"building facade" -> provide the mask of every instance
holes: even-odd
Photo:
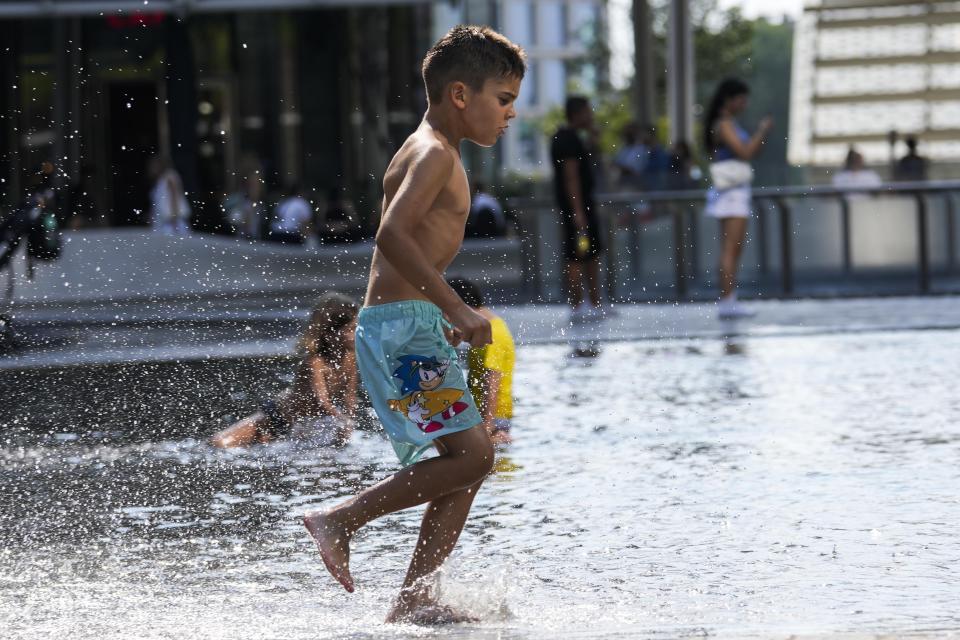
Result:
[[[545,177],[551,174],[548,132],[543,128],[547,116],[563,106],[567,94],[571,92],[594,94],[606,79],[608,70],[602,56],[593,56],[605,41],[606,25],[605,3],[601,0],[464,0],[450,3],[443,2],[434,4],[434,36],[438,37],[453,25],[460,23],[490,24],[527,51],[528,69],[517,104],[518,117],[496,149],[488,153],[474,153],[469,159],[475,174],[486,180],[503,179],[511,174],[526,177]]]
[[[426,102],[419,73],[420,56],[430,43],[430,7],[428,2],[277,0],[268,3],[243,0],[153,0],[149,2],[46,0],[0,4],[0,41],[4,50],[0,72],[0,199],[7,208],[20,203],[43,161],[55,164],[54,181],[61,196],[81,186],[95,202],[100,224],[126,225],[147,223],[150,184],[146,166],[153,155],[169,156],[180,173],[194,209],[194,227],[210,231],[222,230],[222,199],[251,173],[261,177],[266,194],[278,192],[286,183],[301,183],[310,199],[322,202],[329,187],[344,186],[365,218],[375,217],[382,196],[380,178],[392,153],[415,126]]]
[[[930,177],[952,177],[960,163],[960,3],[953,1],[921,0],[905,1],[880,0],[825,0],[809,2],[795,32],[788,157],[792,164],[814,167],[838,167],[851,146],[855,146],[869,163],[884,169],[892,160],[906,153],[905,138],[912,136],[918,139],[920,152],[931,160]]]

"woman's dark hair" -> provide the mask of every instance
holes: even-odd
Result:
[[[729,99],[735,97],[749,93],[749,86],[740,79],[731,77],[723,80],[717,87],[709,104],[704,121],[704,152],[711,158],[716,145],[713,138],[714,126],[721,110]]]
[[[358,305],[350,297],[335,291],[323,293],[314,305],[309,322],[298,344],[298,351],[300,356],[319,356],[325,360],[329,360],[337,355],[335,347],[338,338],[337,334],[355,318],[358,312]]]
[[[466,304],[472,308],[478,308],[484,306],[484,300],[482,294],[477,286],[472,282],[463,278],[451,278],[447,281],[451,287]]]
[[[848,151],[845,158],[843,166],[845,170],[850,170],[853,166],[858,154],[854,147],[851,146]]]

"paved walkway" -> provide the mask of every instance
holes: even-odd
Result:
[[[162,310],[155,305],[125,306],[121,313],[108,307],[78,316],[71,309],[47,310],[19,315],[17,344],[12,351],[0,356],[0,369],[7,369],[133,362],[281,356],[289,354],[306,316],[306,308],[274,308],[265,302],[224,300],[215,305],[173,306],[168,301]],[[707,339],[734,335],[754,337],[849,332],[948,329],[960,329],[960,296],[820,300],[752,301],[745,305],[758,313],[754,319],[734,322],[718,322],[712,303],[616,305],[614,314],[599,322],[571,326],[567,309],[560,305],[516,305],[496,309],[509,323],[519,344],[624,340]]]

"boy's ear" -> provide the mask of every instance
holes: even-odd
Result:
[[[467,104],[467,87],[465,83],[461,81],[454,81],[448,87],[448,94],[454,106],[459,109],[464,109]]]

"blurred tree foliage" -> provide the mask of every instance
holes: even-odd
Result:
[[[694,112],[698,132],[693,142],[699,158],[702,121],[699,121],[717,85],[726,77],[734,76],[743,79],[751,88],[750,106],[742,118],[745,127],[751,130],[762,117],[771,115],[776,125],[769,138],[761,162],[756,163],[756,184],[787,184],[797,179],[797,172],[788,166],[786,158],[786,139],[789,116],[790,82],[794,26],[792,22],[772,23],[763,18],[751,20],[745,18],[738,7],[720,9],[717,0],[691,0],[691,24],[693,35],[695,74],[694,88],[695,98]],[[666,42],[669,13],[668,0],[651,1],[655,47],[654,68],[664,70],[655,80],[660,113],[666,113],[667,78],[666,73]],[[660,137],[667,138],[665,130]]]
[[[755,163],[757,184],[788,184],[797,180],[800,171],[789,167],[786,158],[786,140],[789,115],[789,96],[794,24],[790,22],[772,23],[764,19],[748,20],[737,7],[721,9],[716,0],[690,0],[695,70],[695,116],[697,133],[703,125],[699,120],[717,85],[726,77],[735,76],[745,80],[751,87],[750,106],[741,121],[750,130],[763,117],[770,114],[776,122],[760,162]],[[602,83],[597,92],[590,96],[594,106],[596,122],[601,132],[600,140],[602,152],[612,155],[620,145],[621,131],[632,119],[631,90],[613,90],[607,83]],[[661,115],[654,124],[663,143],[669,139],[669,123],[666,118],[667,75],[666,70],[666,42],[670,0],[651,0],[656,100],[655,110]],[[551,136],[564,119],[562,105],[544,115],[539,124],[545,135]],[[599,62],[610,54],[603,42],[589,49],[590,62]],[[694,152],[700,161],[700,136],[698,132],[693,141]],[[567,93],[582,93],[582,87],[571,85]]]

